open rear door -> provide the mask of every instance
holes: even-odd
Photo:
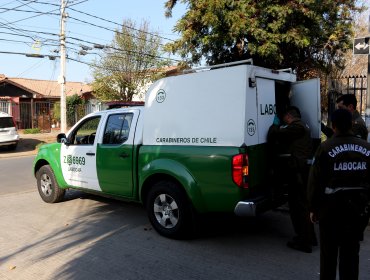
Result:
[[[312,80],[307,80],[293,83],[292,86],[291,105],[297,106],[301,110],[302,120],[308,124],[311,130],[311,137],[315,139],[321,139],[321,116],[320,93],[320,83],[319,79],[310,79]]]

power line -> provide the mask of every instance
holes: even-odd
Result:
[[[16,32],[21,35],[21,34],[23,35],[27,34],[25,32],[18,30],[19,29],[11,26],[10,27],[10,23],[4,23],[0,22],[0,29],[3,28],[3,29],[5,28],[13,31]],[[31,36],[27,36],[33,39],[34,41],[35,39]],[[5,27],[2,27],[3,26]]]
[[[56,4],[48,2],[46,2],[35,0],[18,0],[21,1],[26,2],[30,1],[31,2],[27,4],[29,4],[32,3],[46,5],[60,7],[60,4]],[[66,6],[67,7],[78,5],[82,3],[89,1],[87,0],[80,0],[82,1],[77,1],[77,3],[73,3],[72,1],[70,2],[71,1],[67,1],[71,3],[67,3]],[[27,5],[26,3],[25,5]]]
[[[91,67],[102,69],[106,69],[117,72],[121,72],[129,73],[127,72],[133,73],[141,74],[139,73],[141,73],[145,75],[147,72],[146,70],[140,71],[122,71],[122,69],[114,68],[113,67],[101,66],[97,64],[94,64],[79,60],[71,58],[69,58],[67,59],[78,63],[84,64]],[[155,69],[150,71],[151,73],[158,72],[162,72],[159,70]]]
[[[59,38],[59,34],[48,32],[36,31],[30,30],[19,28],[11,28],[17,31],[27,32],[40,34],[54,36],[58,36]],[[0,25],[0,28],[4,28],[5,27],[1,27]]]
[[[6,39],[4,38],[0,38],[1,41],[14,42],[19,43],[23,43],[28,45],[33,44],[34,44],[34,42],[30,42],[17,40]],[[42,42],[42,45],[45,46],[52,46],[57,47],[60,45],[58,44],[53,44]],[[0,33],[4,33],[2,32],[0,32]]]
[[[75,12],[86,15],[95,19],[97,19],[110,23],[120,26],[123,26],[132,30],[141,32],[169,41],[175,41],[173,40],[159,35],[151,32],[143,31],[139,29],[120,23],[115,22],[111,20],[100,17],[96,15],[95,15],[72,8],[71,7],[77,4],[88,1],[86,0],[75,4],[69,5],[66,6],[66,8]],[[73,17],[69,16],[69,18],[71,18],[75,20],[101,28],[107,29],[107,30],[116,32],[116,31],[99,25],[77,19]],[[59,7],[61,5],[56,4],[39,1],[35,0],[34,2],[38,4],[57,6]],[[21,0],[24,1],[26,0]]]
[[[25,4],[23,4],[19,6],[15,7],[14,8],[14,9],[27,5],[27,3]],[[32,0],[31,3],[36,1],[38,0]],[[0,12],[1,13],[7,12],[5,10],[4,12]],[[4,4],[2,7],[5,6]],[[9,2],[8,4],[10,4]]]
[[[60,14],[60,13],[44,12],[34,10],[34,11],[20,9],[10,8],[0,8],[0,10],[3,10],[4,12],[9,11],[21,12],[28,13],[34,13],[44,15],[55,15],[59,16]],[[0,11],[0,13],[4,13],[2,12]]]
[[[34,13],[38,15],[54,15],[58,16],[61,14],[59,13],[45,12],[37,11],[33,11],[20,9],[6,8],[0,8],[0,10],[11,11],[23,12],[28,13]],[[103,29],[108,31],[115,32],[122,35],[127,35],[117,30],[110,29],[110,28],[99,25],[86,21],[70,16],[68,16],[69,18],[79,22]],[[143,30],[141,30],[125,25],[120,25],[130,29],[147,34],[160,38],[164,38],[154,33],[147,32]],[[142,38],[131,34],[129,35],[137,39],[146,41],[147,42],[146,38]],[[165,46],[163,44],[159,43],[161,46]],[[19,21],[14,21],[16,22],[11,22],[14,23]],[[165,38],[165,39],[170,40],[170,39]]]
[[[111,23],[112,23],[119,26],[123,26],[127,28],[131,29],[135,31],[141,32],[158,37],[162,39],[164,39],[170,41],[174,41],[174,40],[164,37],[154,33],[148,32],[138,29],[129,26],[124,24],[120,24],[116,22],[99,17],[95,15],[94,15],[84,12],[68,7],[68,9],[69,9],[82,14],[105,21]],[[77,20],[74,18],[73,18],[73,19]],[[97,26],[100,27],[102,26]],[[72,18],[71,16],[70,18]]]
[[[107,48],[126,53],[132,53],[147,56],[154,58],[169,60],[175,61],[177,62],[181,62],[181,60],[174,59],[168,58],[163,57],[150,54],[142,52],[139,52],[131,50],[125,50],[117,48],[110,46],[103,46],[103,48]],[[95,45],[99,45],[95,43],[90,41],[80,39],[80,38],[71,37],[67,37],[70,39],[86,43],[90,44],[94,46]]]
[[[124,26],[130,29],[152,35],[153,36],[164,39],[173,41],[173,40],[157,35],[157,34],[141,30],[125,25],[119,24],[115,22],[98,17],[95,16],[87,13],[76,10],[77,9],[70,8],[71,5],[67,7],[72,10],[89,16],[99,18],[97,19],[103,20],[107,22],[113,23],[120,26]],[[124,34],[123,33],[118,31],[86,21],[74,17],[68,16],[72,19],[89,25],[107,30],[112,32],[116,32],[120,34]],[[39,15],[60,15],[60,13],[52,13],[52,11],[46,12],[34,11],[19,9],[12,9],[4,8],[2,9],[9,10],[14,10],[18,11],[23,12],[35,13]],[[52,33],[46,32],[41,32],[18,28],[17,31],[37,33],[39,34],[50,35],[59,36],[59,34]],[[59,6],[60,5],[50,3],[42,2],[34,0],[30,3],[43,4],[51,5],[55,6]],[[131,34],[132,37],[149,42],[152,42],[145,39],[146,38],[141,38]],[[86,1],[82,1],[80,2],[72,4],[75,5],[81,3]],[[12,27],[8,27],[15,31],[17,29],[13,27]],[[163,44],[159,43],[159,45],[163,46]],[[23,4],[26,5],[28,4]],[[35,40],[33,37],[32,38]]]
[[[179,62],[181,62],[181,60],[174,59],[170,58],[160,57],[162,56],[153,55],[148,53],[140,52],[132,50],[122,50],[124,49],[117,48],[110,46],[104,46],[100,44],[93,42],[74,37],[66,37],[69,39],[85,43],[90,44],[93,46],[101,48],[107,48],[126,53],[130,54],[130,53],[147,56],[150,57],[165,60],[169,60]],[[38,33],[46,35],[57,36],[59,37],[59,34],[52,33],[48,32],[40,32],[24,29],[17,29],[20,31],[24,31],[34,33]],[[23,36],[28,37],[32,38],[34,41],[38,41],[31,36],[23,35]],[[73,42],[68,42],[75,45],[79,45]],[[52,41],[56,41],[57,40],[51,39]],[[18,36],[22,36],[22,35],[16,35]],[[0,28],[2,28],[1,25]]]
[[[39,60],[41,61],[38,61],[30,67],[22,72],[22,73],[19,74],[15,77],[20,77],[26,73],[31,70],[35,70],[37,68],[46,61],[42,60]]]
[[[123,35],[128,35],[116,30],[115,30],[102,26],[82,20],[75,18],[71,16],[68,16],[69,18],[74,20],[80,22],[93,26],[99,28],[109,31],[117,33]],[[121,25],[133,30],[147,34],[151,34],[149,35],[154,36],[161,37],[153,33],[150,33],[145,31],[136,29],[125,25]],[[146,42],[150,42],[151,43],[153,41],[149,41],[145,39],[147,38],[143,38],[133,35],[135,34],[131,34],[128,36],[130,36],[137,39],[142,40]],[[164,46],[163,44],[159,43],[159,45]]]
[[[18,33],[16,33],[4,32],[0,31],[0,34],[6,34],[14,36],[25,37],[31,38],[34,42],[35,41],[32,36],[22,34]]]
[[[15,0],[7,3],[4,3],[4,4],[0,6],[1,7],[8,6],[6,5],[11,4],[17,1]]]
[[[23,55],[27,57],[40,58],[50,57],[49,58],[49,59],[54,60],[54,59],[60,57],[56,55],[37,54],[31,53],[17,52],[1,51],[0,52],[1,54],[5,54],[18,55]]]
[[[45,13],[32,16],[22,19],[14,21],[11,23],[16,23],[22,21],[33,18],[38,17],[44,14],[50,13],[56,11],[60,10],[58,9],[60,8],[56,9],[55,9],[48,12],[45,12]],[[82,1],[75,3],[74,2],[71,6],[77,5],[85,2],[89,0],[82,0]],[[36,1],[31,1],[31,3],[39,3],[39,2],[35,0]],[[26,5],[28,4],[25,4],[22,6]],[[58,7],[60,6],[58,5],[57,5]],[[50,2],[49,4],[51,4]]]
[[[52,10],[48,12],[41,13],[36,15],[21,19],[11,22],[11,24],[12,24],[22,21],[33,18],[38,17],[42,15],[44,15],[55,11],[59,9],[55,9],[53,10]]]

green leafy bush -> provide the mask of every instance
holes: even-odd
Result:
[[[34,134],[41,133],[41,130],[38,128],[33,128],[29,129],[26,129],[22,132],[25,134]]]

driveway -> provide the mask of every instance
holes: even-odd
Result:
[[[10,151],[5,147],[0,147],[0,158],[7,158],[25,156],[34,155],[37,153],[37,149],[40,144],[56,142],[56,137],[59,133],[59,131],[53,132],[48,133],[28,134],[19,133],[20,137],[20,140],[17,147],[15,151]]]

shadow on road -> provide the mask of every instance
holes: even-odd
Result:
[[[44,144],[45,142],[38,139],[28,138],[23,139],[21,138],[15,150],[9,150],[7,146],[0,146],[0,154],[3,153],[10,153],[27,152],[36,150],[36,147],[41,144]]]
[[[135,203],[127,203],[69,189],[64,202],[50,205],[40,203],[38,211],[42,211],[42,219],[48,222],[33,236],[15,250],[0,258],[0,263],[5,263],[16,258],[23,260],[25,269],[41,270],[48,266],[47,277],[42,279],[184,279],[246,279],[250,280],[273,279],[313,279],[317,274],[318,254],[304,254],[286,248],[285,244],[291,233],[290,217],[285,213],[274,211],[253,219],[242,219],[229,215],[214,214],[201,216],[198,238],[187,240],[173,240],[162,237],[152,229],[143,206]],[[20,266],[13,274],[19,273],[20,279],[25,276]],[[28,222],[22,227],[34,227],[33,222]],[[294,262],[294,266],[286,266],[286,262]]]

